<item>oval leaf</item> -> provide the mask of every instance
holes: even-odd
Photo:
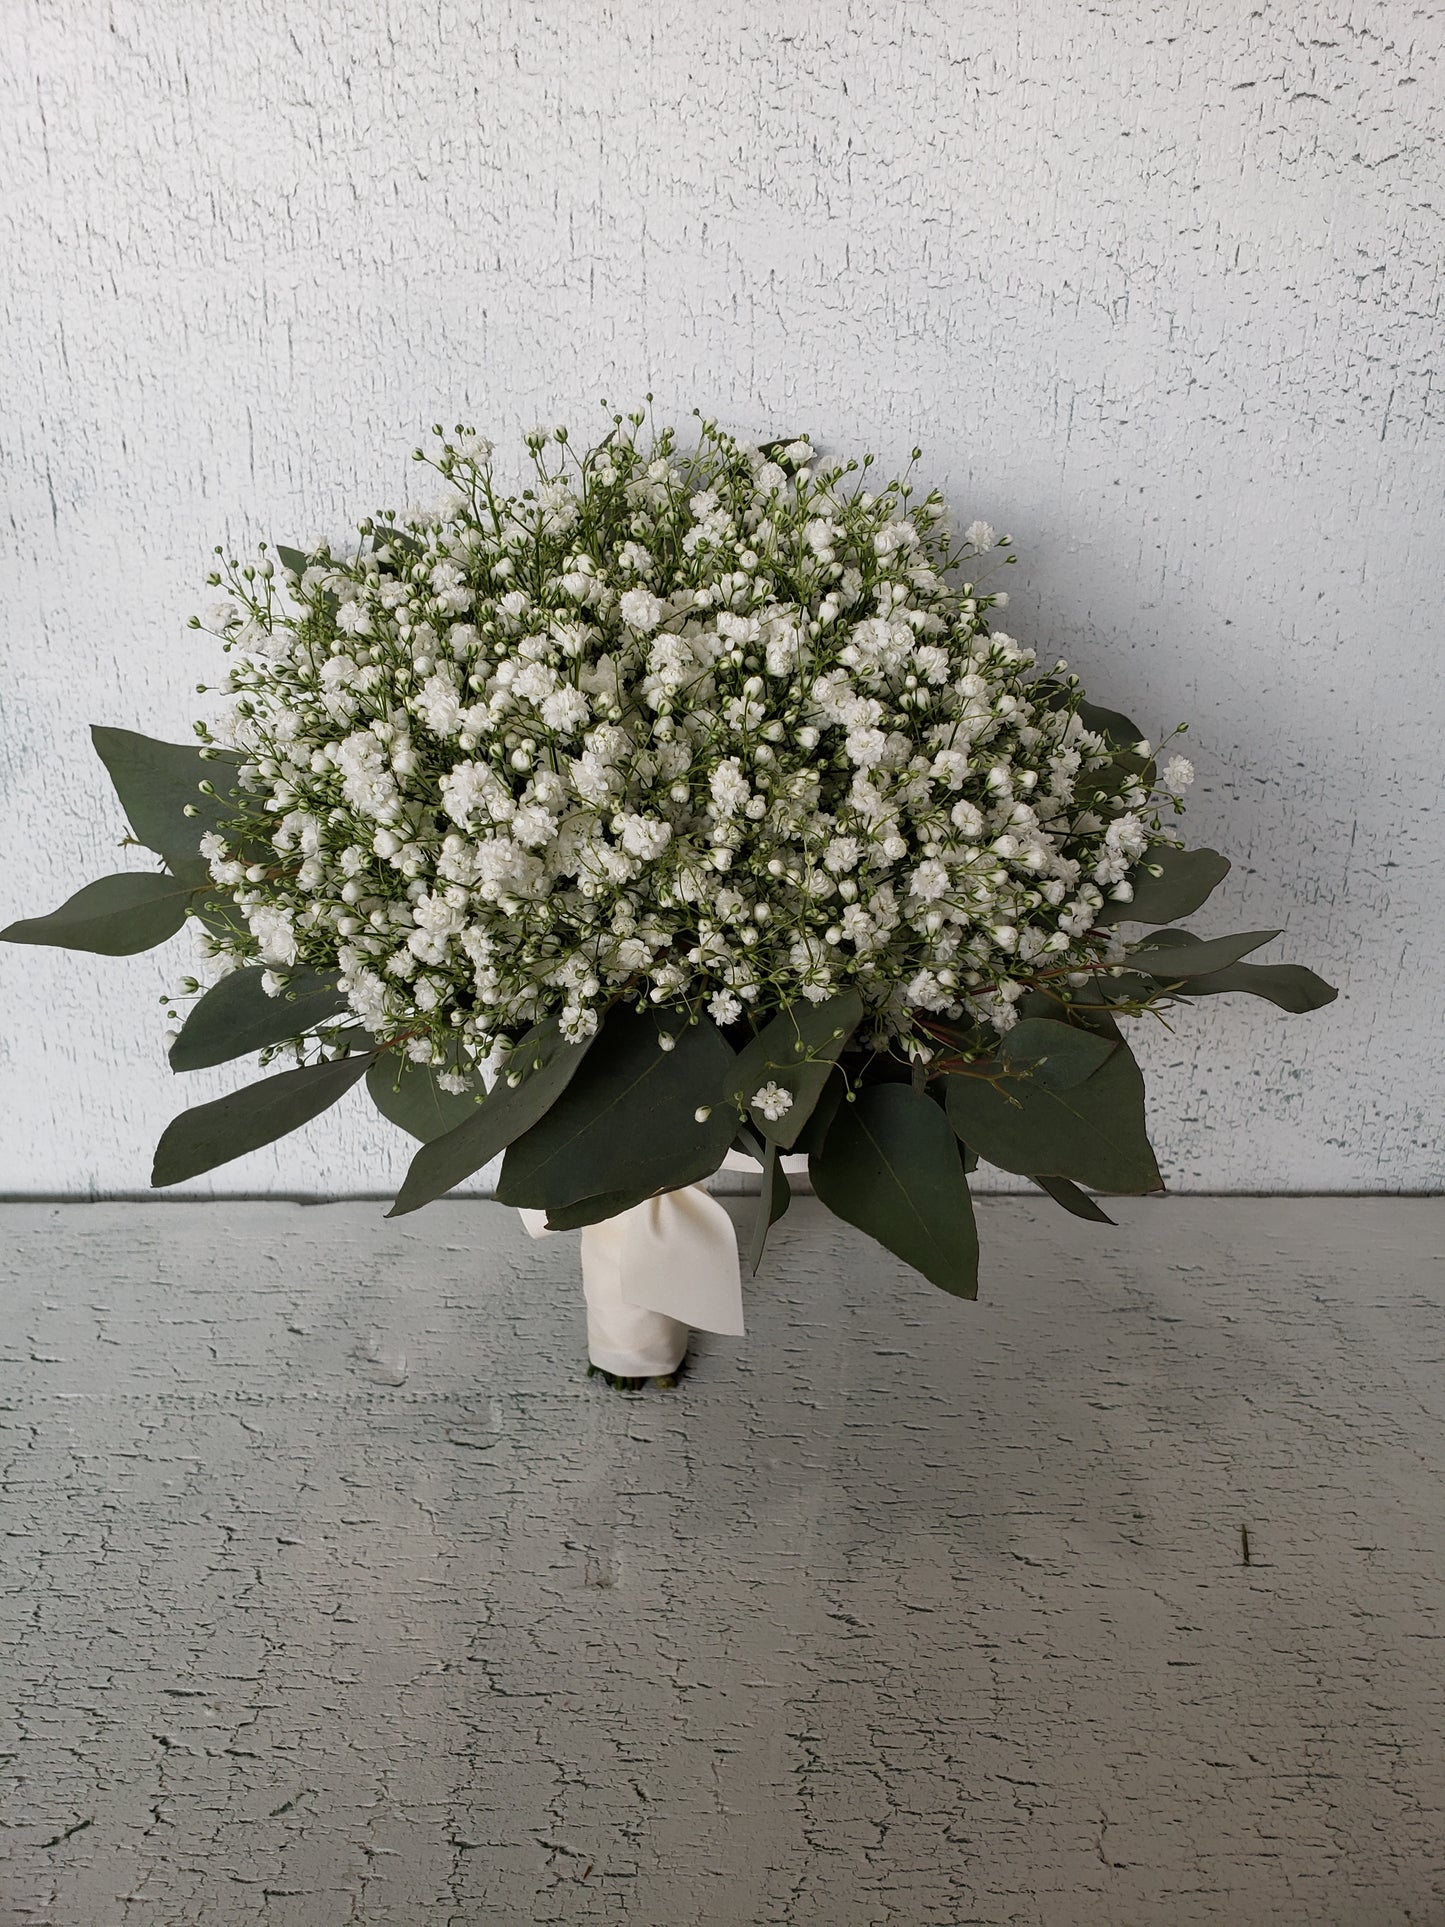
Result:
[[[100,879],[84,887],[48,916],[16,922],[0,932],[0,940],[18,943],[49,945],[110,955],[132,955],[157,946],[181,929],[194,888],[168,875],[124,873]]]
[[[524,1072],[520,1083],[514,1086],[500,1079],[463,1122],[426,1144],[416,1153],[388,1217],[402,1216],[438,1198],[477,1172],[541,1119],[566,1088],[596,1040],[568,1043],[554,1019],[535,1026],[518,1044],[510,1059],[513,1069]]]
[[[380,1114],[423,1143],[439,1139],[469,1119],[484,1099],[479,1085],[460,1093],[443,1092],[437,1081],[437,1072],[429,1065],[418,1064],[394,1052],[383,1052],[374,1059],[367,1073],[367,1091]]]
[[[1234,964],[1282,933],[1278,930],[1247,932],[1203,941],[1187,931],[1170,929],[1159,931],[1128,952],[1128,963],[1134,969],[1160,980],[1173,981],[1208,975]]]
[[[1140,866],[1129,878],[1134,894],[1129,902],[1107,902],[1095,921],[1106,927],[1124,921],[1164,924],[1192,914],[1201,907],[1232,868],[1229,859],[1209,848],[1189,850],[1163,844],[1149,851]]]
[[[495,1194],[504,1203],[550,1210],[603,1194],[634,1190],[645,1196],[700,1180],[719,1168],[735,1133],[736,1114],[721,1096],[734,1056],[716,1027],[704,1018],[673,1032],[678,1021],[616,1007],[593,1043],[585,1069],[541,1120],[509,1146]],[[672,1035],[673,1048],[660,1049],[659,1038]],[[700,1107],[709,1113],[700,1123],[695,1114]]]
[[[869,1086],[840,1108],[821,1151],[810,1159],[809,1169],[815,1193],[834,1214],[858,1227],[939,1287],[965,1299],[977,1297],[977,1230],[959,1147],[939,1106],[904,1083]]]
[[[862,998],[851,989],[815,1005],[800,1000],[771,1021],[738,1054],[727,1084],[727,1095],[751,1112],[753,1126],[766,1140],[791,1149],[820,1099],[835,1063],[863,1015]],[[753,1095],[770,1082],[791,1093],[793,1102],[780,1119],[770,1121],[753,1107]]]
[[[1288,1012],[1300,1014],[1324,1007],[1338,998],[1339,991],[1306,967],[1296,964],[1258,964],[1240,963],[1204,977],[1189,980],[1182,985],[1180,994],[1189,997],[1238,992],[1257,996]]]
[[[1116,1221],[1112,1220],[1090,1195],[1065,1178],[1045,1175],[1033,1177],[1031,1181],[1071,1214],[1087,1221],[1114,1225]]]
[[[948,1119],[960,1138],[988,1162],[1021,1175],[1066,1177],[1104,1191],[1143,1194],[1163,1187],[1145,1129],[1143,1078],[1128,1046],[1120,1042],[1100,1069],[1078,1086],[1053,1091],[1033,1079],[1007,1078],[1001,1091],[979,1076],[950,1075],[946,1080]]]
[[[192,1007],[168,1054],[172,1068],[179,1072],[212,1066],[305,1034],[317,1024],[347,1009],[346,997],[336,988],[336,973],[321,973],[305,968],[293,971],[284,990],[276,997],[268,996],[263,986],[264,970],[247,966],[220,979]]]
[[[1130,749],[1144,738],[1144,732],[1130,719],[1121,713],[1081,700],[1076,707],[1079,718],[1086,728],[1102,737],[1106,742],[1120,749]]]
[[[1100,1068],[1116,1047],[1115,1041],[1094,1031],[1045,1018],[1028,1018],[1022,1020],[1003,1036],[1000,1049],[1010,1071],[1027,1074],[1051,1089],[1066,1089],[1080,1083]]]
[[[364,1073],[370,1058],[360,1055],[286,1071],[212,1102],[191,1108],[170,1123],[157,1146],[151,1180],[152,1187],[162,1187],[193,1177],[267,1144],[301,1127],[335,1103]]]
[[[584,1228],[617,1216],[645,1202],[657,1193],[623,1190],[577,1201],[571,1205],[553,1207],[547,1214],[546,1223],[549,1230],[560,1231]]]
[[[1038,1016],[1088,1029],[1115,1042],[1120,1041],[1123,1034],[1109,1009],[1100,985],[1115,981],[1105,976],[1094,976],[1088,984],[1072,991],[1068,1001],[1036,991],[1026,993],[1014,1007],[1020,1018]],[[1147,986],[1151,996],[1158,994],[1157,988],[1144,979],[1138,979],[1139,984]]]
[[[791,1201],[791,1188],[776,1142],[769,1142],[764,1149],[761,1181],[746,1258],[751,1275],[756,1275],[761,1263],[768,1234],[772,1226],[786,1213]]]
[[[94,726],[91,733],[94,745],[106,767],[135,837],[175,866],[198,865],[201,836],[237,812],[229,788],[240,756],[224,750],[204,759],[199,744],[172,744],[124,729]],[[208,797],[200,792],[199,784],[208,780],[220,794]],[[195,815],[186,816],[187,806],[195,808]]]

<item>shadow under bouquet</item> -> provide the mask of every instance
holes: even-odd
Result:
[[[192,746],[104,727],[93,733],[134,835],[164,866],[92,882],[51,915],[10,925],[7,940],[127,955],[164,942],[190,920],[205,965],[169,1054],[181,1072],[258,1054],[269,1075],[179,1116],[160,1138],[151,1182],[174,1185],[298,1129],[362,1083],[380,1112],[421,1141],[392,1212],[414,1211],[502,1158],[495,1194],[555,1228],[608,1227],[619,1303],[640,1316],[703,1323],[682,1272],[738,1265],[730,1220],[675,1243],[667,1211],[734,1153],[762,1168],[749,1263],[790,1201],[784,1158],[801,1156],[822,1203],[949,1293],[975,1295],[978,1250],[968,1177],[979,1161],[1027,1177],[1078,1218],[1109,1222],[1093,1195],[1162,1189],[1124,1023],[1204,996],[1241,991],[1301,1013],[1336,995],[1308,968],[1250,960],[1277,931],[1205,936],[1185,927],[1230,867],[1216,851],[1183,848],[1171,825],[1192,770],[995,625],[1008,542],[979,522],[955,535],[939,493],[872,483],[871,461],[825,462],[804,439],[749,448],[705,420],[692,448],[633,413],[581,455],[561,428],[527,437],[535,476],[510,492],[497,481],[490,444],[461,427],[426,454],[445,491],[433,511],[370,518],[345,550],[275,548],[219,567],[204,621],[232,662]],[[593,1331],[593,1360],[611,1370],[639,1360]]]

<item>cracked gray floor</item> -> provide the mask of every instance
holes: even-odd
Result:
[[[376,1204],[5,1206],[0,1352],[4,1648],[1,1922],[50,1927],[449,1927],[455,1923],[626,1922],[631,1927],[962,1927],[965,1922],[1117,1927],[1445,1922],[1445,1278],[1445,1204],[1399,1200],[1125,1202],[1113,1234],[1018,1198],[983,1201],[984,1301],[961,1306],[914,1280],[807,1202],[787,1220],[751,1293],[749,1341],[705,1340],[681,1389],[631,1400],[584,1380],[574,1238],[532,1245],[500,1206],[460,1202],[386,1225]]]

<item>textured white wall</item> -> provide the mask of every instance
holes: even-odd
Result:
[[[1440,1181],[1445,1040],[1440,813],[1442,453],[1433,383],[1445,185],[1439,129],[1445,19],[1410,0],[1149,0],[675,5],[374,0],[6,0],[0,25],[3,369],[4,854],[0,919],[45,908],[110,863],[118,822],[85,732],[93,719],[183,735],[215,658],[185,630],[212,544],[328,532],[404,492],[421,426],[465,415],[507,438],[538,417],[586,425],[596,397],[631,402],[651,388],[665,418],[702,407],[744,432],[806,428],[823,443],[903,459],[916,441],[961,508],[1011,530],[1022,552],[1009,627],[1075,661],[1097,695],[1158,729],[1187,716],[1200,773],[1189,828],[1235,856],[1233,887],[1204,928],[1288,923],[1287,948],[1344,986],[1341,1003],[1309,1019],[1222,999],[1145,1042],[1162,1165],[1180,1189],[1426,1188]],[[158,992],[184,968],[178,954],[96,964],[55,951],[0,950],[2,1191],[83,1193],[142,1189],[154,1136],[176,1108],[227,1087],[222,1072],[178,1085],[162,1065]],[[215,1190],[381,1191],[400,1173],[405,1146],[355,1102],[307,1133],[218,1174]]]

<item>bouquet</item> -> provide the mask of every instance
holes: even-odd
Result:
[[[1160,1190],[1127,1023],[1220,993],[1250,993],[1294,1013],[1325,1005],[1336,992],[1301,965],[1252,961],[1278,931],[1208,936],[1185,927],[1230,868],[1220,853],[1184,847],[1173,828],[1192,769],[998,626],[1009,541],[978,521],[955,534],[940,494],[872,477],[872,460],[824,461],[805,438],[748,447],[704,420],[690,448],[637,412],[579,456],[563,427],[527,437],[534,475],[508,492],[474,430],[435,431],[436,507],[363,520],[358,541],[220,562],[204,619],[231,662],[192,746],[102,727],[93,734],[137,843],[161,862],[92,882],[51,915],[10,925],[7,940],[129,955],[192,926],[203,963],[168,1051],[177,1072],[258,1054],[267,1076],[179,1116],[159,1140],[152,1183],[176,1184],[298,1129],[361,1083],[382,1114],[421,1141],[392,1211],[412,1212],[503,1157],[495,1194],[560,1228],[597,1225],[706,1179],[735,1150],[762,1166],[750,1263],[790,1201],[784,1154],[803,1154],[818,1198],[946,1292],[975,1295],[978,1249],[968,1180],[980,1161],[1025,1176],[1076,1217],[1109,1222],[1093,1194]]]

